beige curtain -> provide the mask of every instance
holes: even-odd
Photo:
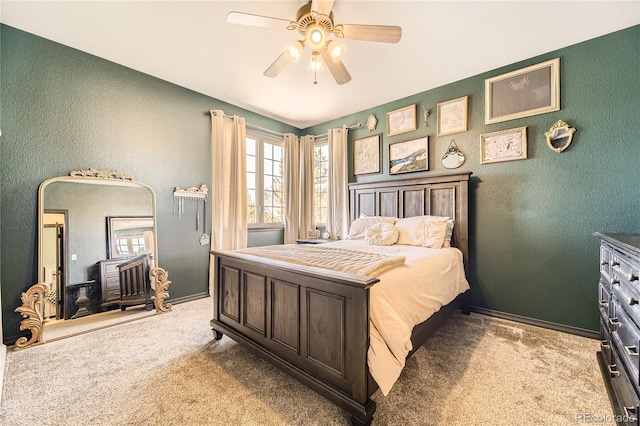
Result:
[[[246,179],[246,126],[244,118],[236,116],[225,118],[223,110],[211,110],[212,132],[212,182],[210,194],[212,216],[211,249],[233,250],[247,247],[247,202]],[[213,255],[210,255],[209,294],[212,295],[215,281],[215,264]]]
[[[153,231],[144,231],[143,236],[145,243],[145,248],[144,253],[153,253],[149,260],[150,262],[149,268],[152,269],[155,267],[155,240]]]
[[[231,250],[247,247],[247,201],[246,178],[246,128],[245,119],[237,116],[225,117],[223,111],[214,109],[211,113],[212,127],[212,179],[211,198],[212,220],[211,249]]]
[[[299,174],[299,201],[299,219],[298,230],[299,238],[306,238],[308,230],[315,230],[314,197],[314,162],[315,136],[311,135],[301,137],[299,148],[300,167]]]
[[[289,133],[284,135],[284,141],[285,171],[284,175],[285,185],[285,217],[284,240],[284,244],[293,244],[299,236],[298,228],[299,226],[300,197],[299,186],[299,145],[297,136]]]
[[[347,140],[348,130],[345,125],[340,129],[328,129],[329,163],[328,193],[327,230],[331,233],[334,238],[344,239],[348,233],[349,221],[348,169],[347,166]]]

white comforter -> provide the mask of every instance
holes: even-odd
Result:
[[[381,280],[370,289],[370,346],[368,352],[368,362],[370,373],[379,386],[384,395],[388,394],[404,367],[406,356],[412,348],[410,339],[413,327],[424,321],[457,296],[470,288],[464,273],[462,254],[458,249],[452,248],[432,249],[407,245],[375,246],[367,244],[364,240],[342,240],[326,244],[330,246],[393,255],[402,255],[406,257],[404,264],[383,272],[376,277]]]

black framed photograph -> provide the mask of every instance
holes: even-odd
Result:
[[[392,136],[412,131],[417,129],[416,114],[416,103],[387,113],[387,136]]]
[[[381,159],[380,155],[381,143],[380,133],[363,138],[354,140],[353,153],[353,167],[354,175],[381,173]]]
[[[560,59],[556,58],[545,62],[494,77],[485,80],[485,125],[560,110]]]
[[[389,145],[389,174],[396,174],[423,171],[428,170],[428,136],[419,138],[395,143]]]
[[[481,149],[482,155],[481,164],[527,159],[527,133],[526,135],[527,126],[523,127],[505,130],[481,135]]]

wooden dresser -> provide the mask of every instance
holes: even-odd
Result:
[[[600,278],[598,287],[600,311],[601,348],[597,356],[610,399],[619,424],[632,425],[640,425],[640,350],[640,234],[618,234],[594,233],[601,239],[600,254]]]
[[[99,284],[101,291],[101,307],[106,307],[119,304],[120,300],[120,285],[118,265],[126,261],[127,259],[118,258],[98,261],[95,265],[94,274],[94,279]]]

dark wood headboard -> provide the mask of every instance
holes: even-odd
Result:
[[[350,202],[350,218],[352,222],[362,213],[372,216],[389,216],[401,218],[424,215],[447,216],[455,220],[454,231],[451,244],[462,251],[466,270],[469,264],[469,216],[469,181],[471,172],[422,176],[423,177],[349,184]]]

